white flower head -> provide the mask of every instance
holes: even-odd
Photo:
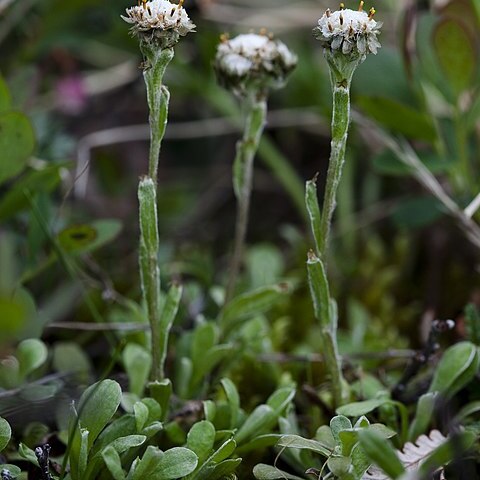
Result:
[[[285,44],[278,40],[274,40],[266,31],[259,34],[242,34],[230,40],[226,36],[222,36],[222,40],[218,47],[214,65],[219,83],[230,89],[239,96],[244,96],[251,92],[265,94],[269,88],[279,88],[285,84],[288,74],[295,68],[297,61],[297,56],[288,49]]]
[[[176,44],[181,36],[184,36],[195,30],[195,25],[190,19],[186,11],[183,7],[184,0],[180,0],[178,4],[171,3],[169,0],[139,0],[138,5],[126,9],[126,16],[121,16],[123,20],[132,25],[131,30],[133,34],[138,35],[141,39],[154,43],[158,43],[161,48],[169,48]]]
[[[376,54],[381,45],[377,39],[382,23],[374,20],[375,9],[371,8],[368,14],[363,10],[364,1],[361,1],[358,11],[347,9],[341,3],[341,9],[332,13],[328,9],[318,21],[318,26],[313,29],[314,36],[321,42],[325,49],[329,49],[334,53],[341,53],[348,56],[355,57],[365,57],[367,53],[371,53]]]

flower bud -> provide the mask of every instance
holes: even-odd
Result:
[[[142,41],[159,48],[163,49],[173,47],[178,41],[180,37],[194,31],[195,26],[191,20],[183,7],[183,0],[178,4],[174,4],[167,0],[139,0],[139,5],[131,7],[126,9],[126,16],[122,16],[123,20],[132,25],[131,30],[132,34],[138,36]]]
[[[368,53],[376,54],[380,44],[377,39],[382,23],[374,21],[375,10],[372,8],[368,14],[363,11],[363,2],[361,2],[359,11],[347,9],[343,9],[333,12],[327,10],[323,16],[318,20],[318,26],[313,29],[313,34],[321,43],[325,49],[329,49],[333,53],[341,53],[353,57],[364,57]]]
[[[265,96],[270,88],[280,88],[285,84],[288,74],[295,68],[297,61],[297,56],[288,49],[285,44],[266,35],[252,33],[239,35],[231,40],[224,37],[218,47],[214,65],[219,83],[241,97],[252,95]]]

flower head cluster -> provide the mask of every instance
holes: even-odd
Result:
[[[368,53],[376,54],[380,44],[377,39],[382,23],[374,20],[375,11],[372,7],[368,14],[363,11],[363,2],[362,0],[358,11],[343,8],[334,12],[327,10],[324,14],[318,21],[318,26],[313,29],[313,34],[322,44],[326,49],[330,49],[333,53],[337,52],[355,57],[363,57]]]
[[[178,4],[171,3],[169,0],[139,0],[139,5],[131,7],[126,9],[126,16],[122,16],[123,20],[132,25],[131,29],[132,33],[151,43],[157,43],[162,48],[169,48],[176,44],[181,36],[185,36],[196,28],[183,7],[183,0]]]
[[[269,88],[278,88],[283,86],[289,73],[293,70],[297,62],[297,56],[290,51],[282,41],[273,39],[264,32],[260,34],[253,33],[240,35],[230,40],[224,36],[218,47],[214,65],[219,83],[230,89],[239,96],[243,96],[253,93],[265,94]]]

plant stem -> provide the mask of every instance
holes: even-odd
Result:
[[[254,159],[266,121],[266,114],[267,110],[266,99],[264,95],[250,100],[248,104],[248,109],[243,138],[237,144],[237,151],[233,169],[233,182],[235,194],[237,198],[237,213],[233,256],[231,260],[228,280],[225,299],[225,304],[232,298],[235,288],[238,275],[242,261],[248,222],[250,201],[253,179],[253,165]]]
[[[144,72],[144,78],[147,90],[147,97],[149,109],[150,138],[149,169],[149,175],[156,183],[158,174],[158,162],[161,145],[165,132],[168,119],[168,109],[170,96],[168,88],[162,83],[164,74],[168,65],[173,58],[174,52],[173,48],[160,49],[156,49],[146,45],[142,45],[142,51],[147,61]]]
[[[142,293],[147,309],[151,332],[152,371],[151,376],[152,381],[160,381],[163,377],[163,371],[161,364],[163,343],[161,339],[160,324],[161,320],[160,309],[160,272],[158,261],[159,235],[158,237],[156,186],[152,178],[146,176],[140,180],[138,192],[140,227],[140,244],[139,259]]]
[[[331,67],[330,73],[333,95],[333,109],[331,129],[332,131],[331,150],[327,175],[321,219],[320,228],[320,240],[319,253],[323,262],[325,262],[333,214],[336,206],[336,195],[342,172],[343,165],[345,160],[345,153],[350,117],[350,92],[351,76],[344,78],[339,77],[339,71],[335,72]]]
[[[164,377],[164,371],[163,364],[165,360],[166,348],[168,331],[162,337],[160,289],[160,270],[158,262],[159,237],[158,230],[157,199],[158,162],[161,144],[166,128],[168,117],[168,107],[170,95],[167,87],[163,85],[163,76],[168,65],[173,58],[174,54],[173,48],[160,49],[146,42],[141,42],[141,49],[145,59],[144,79],[146,85],[149,110],[150,138],[149,165],[149,175],[141,179],[138,191],[140,227],[140,239],[139,260],[142,294],[147,310],[151,333],[152,370],[150,375],[152,381],[161,381]]]

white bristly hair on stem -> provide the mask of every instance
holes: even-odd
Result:
[[[159,238],[158,233],[157,202],[157,181],[158,163],[161,144],[167,125],[170,94],[168,88],[163,83],[164,74],[174,55],[173,46],[184,36],[196,29],[183,7],[183,0],[178,5],[166,0],[139,0],[139,5],[126,9],[126,16],[122,16],[123,20],[132,25],[131,32],[138,37],[141,51],[144,57],[143,72],[146,86],[149,111],[150,144],[148,176],[142,177],[138,188],[140,232],[139,264],[143,299],[146,306],[151,333],[152,370],[150,375],[152,382],[161,382],[165,377],[164,367],[170,327],[180,299],[181,289],[174,289],[177,293],[169,295],[171,306],[168,311],[161,311],[160,269],[158,261]]]
[[[233,179],[234,191],[237,198],[237,210],[234,249],[230,265],[225,297],[226,304],[233,296],[243,257],[243,253],[248,223],[253,177],[253,164],[266,121],[267,107],[267,96],[270,89],[282,87],[286,82],[287,76],[296,67],[297,57],[281,41],[273,39],[272,35],[264,32],[260,34],[243,34],[229,40],[224,34],[217,49],[214,66],[218,81],[243,101],[246,114],[246,120],[243,138],[238,143],[233,168]]]
[[[374,20],[375,11],[372,7],[368,13],[363,11],[364,2],[361,0],[358,11],[346,9],[341,3],[341,10],[333,12],[327,10],[318,21],[318,25],[313,30],[313,34],[321,43],[329,68],[333,99],[333,108],[331,128],[331,149],[322,209],[318,205],[315,181],[306,182],[306,201],[315,241],[316,252],[310,252],[307,264],[310,288],[315,309],[315,314],[320,323],[322,338],[321,344],[324,351],[326,366],[331,378],[333,403],[336,406],[348,401],[348,389],[343,378],[336,337],[337,325],[337,314],[334,300],[330,296],[326,271],[327,254],[331,225],[336,203],[336,195],[343,169],[350,118],[350,86],[355,69],[363,62],[369,53],[376,54],[380,44],[376,38],[380,31],[381,23]]]

